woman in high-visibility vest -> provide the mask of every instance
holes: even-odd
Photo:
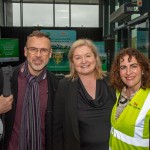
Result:
[[[111,83],[116,90],[117,100],[115,105],[112,110],[111,121],[112,126],[110,134],[110,140],[109,144],[110,146],[110,150],[149,150],[149,144],[150,140],[149,136],[150,132],[150,63],[147,57],[136,49],[132,48],[128,48],[121,50],[115,58],[112,65],[110,76]]]

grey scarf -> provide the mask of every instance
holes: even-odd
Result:
[[[27,60],[24,64],[24,69],[23,74],[26,76],[27,80],[27,84],[24,99],[22,113],[21,125],[20,136],[19,146],[19,150],[42,150],[42,141],[41,124],[40,110],[39,91],[39,82],[46,78],[46,69],[44,69],[42,73],[38,76],[32,76],[29,72],[28,68],[28,64]]]

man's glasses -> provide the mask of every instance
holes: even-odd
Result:
[[[30,47],[26,49],[30,52],[28,53],[30,53],[34,55],[35,55],[39,50],[41,54],[44,55],[49,55],[47,54],[51,51],[49,49],[43,48]]]

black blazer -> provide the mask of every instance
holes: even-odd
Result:
[[[59,83],[58,89],[56,94],[56,98],[54,102],[54,128],[53,132],[54,130],[53,136],[54,134],[53,141],[53,145],[54,149],[52,150],[80,150],[80,139],[78,126],[77,109],[77,83],[78,83],[76,78],[74,81],[69,80],[65,78],[66,79],[62,79]],[[112,90],[113,97],[114,103],[115,101],[115,94]]]
[[[80,148],[80,143],[78,126],[77,113],[77,83],[76,79],[73,83],[71,80],[69,81],[68,82],[66,78],[61,80],[56,94],[56,98],[54,104],[54,128],[53,126],[54,131],[53,135],[54,135],[53,139],[54,143],[53,142],[54,150],[79,150]],[[66,115],[65,116],[66,113],[71,113]]]
[[[5,126],[5,133],[4,137],[0,142],[0,149],[5,150],[7,150],[9,141],[11,136],[12,131],[15,117],[16,108],[17,104],[18,88],[18,77],[20,66],[18,66],[13,73],[11,80],[11,89],[13,96],[14,101],[13,102],[12,108],[9,112],[5,114],[4,122]],[[53,102],[54,98],[58,83],[58,78],[52,73],[47,71],[47,75],[48,89],[48,98],[46,114],[45,121],[45,126],[46,140],[45,142],[46,150],[52,150],[52,122],[53,106]],[[1,70],[0,71],[0,95],[2,94],[3,84],[3,78]]]

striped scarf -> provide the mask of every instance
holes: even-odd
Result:
[[[20,133],[19,150],[42,150],[42,140],[41,125],[40,110],[39,91],[39,82],[45,79],[46,77],[46,69],[44,68],[43,72],[38,76],[34,76],[29,73],[28,67],[28,63],[27,60],[24,64],[24,69],[23,73],[26,77],[27,78],[27,82],[25,94],[24,99],[22,113],[21,128]]]

